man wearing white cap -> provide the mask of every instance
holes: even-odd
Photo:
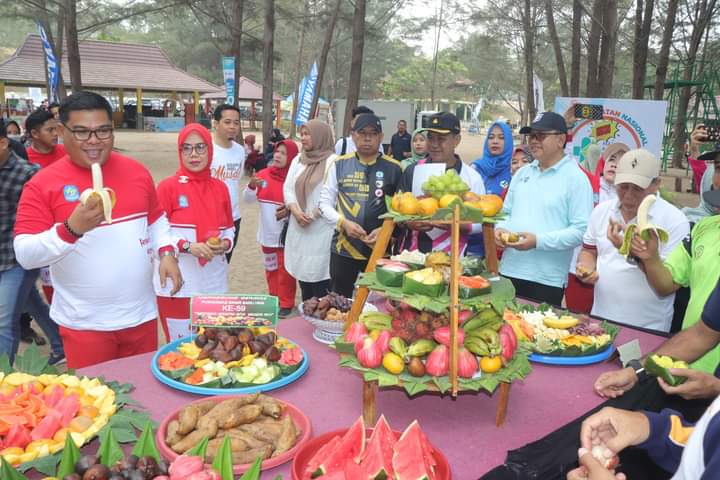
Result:
[[[642,148],[625,153],[618,163],[615,176],[615,182],[618,198],[605,201],[593,209],[583,241],[583,248],[579,256],[576,274],[582,282],[595,285],[592,314],[601,317],[649,329],[668,332],[672,323],[674,294],[662,296],[651,287],[636,261],[619,253],[627,225],[635,223],[640,203],[649,195],[656,195],[657,199],[648,212],[648,221],[668,232],[668,241],[660,245],[659,255],[665,259],[689,232],[689,223],[681,211],[658,195],[660,163],[654,155]]]

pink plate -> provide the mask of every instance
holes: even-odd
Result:
[[[296,454],[291,468],[292,480],[302,480],[305,469],[312,458],[319,449],[334,437],[343,435],[350,429],[344,429],[326,433],[314,438],[303,445],[301,449]],[[451,480],[451,471],[450,466],[445,456],[438,449],[433,446],[433,455],[437,463],[435,473],[435,480]],[[366,438],[369,438],[372,433],[373,429],[370,428],[366,430]],[[398,439],[403,432],[396,431],[392,431]]]
[[[297,427],[300,431],[300,435],[294,447],[282,454],[276,457],[272,457],[262,462],[261,466],[262,470],[270,469],[290,461],[299,451],[302,446],[311,438],[312,430],[310,419],[295,406],[285,401],[280,401],[285,405],[286,409],[285,414],[291,415]],[[162,421],[156,435],[156,442],[161,455],[171,462],[179,456],[165,442],[165,437],[168,423],[178,417],[181,407],[175,410]],[[227,395],[223,396],[217,396],[192,402],[193,403],[200,403],[210,400],[218,402],[233,398],[240,397],[237,395]],[[233,465],[233,470],[235,474],[241,474],[250,468],[251,464]]]

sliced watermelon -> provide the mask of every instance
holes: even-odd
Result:
[[[434,480],[435,476],[434,469],[435,461],[432,455],[432,448],[424,437],[424,435],[416,421],[405,430],[395,446],[392,462],[396,480]]]
[[[20,424],[16,424],[11,426],[5,438],[3,446],[4,448],[17,447],[24,449],[32,440],[29,429]]]
[[[376,424],[362,457],[361,462],[363,469],[366,474],[365,478],[378,479],[393,478],[393,473],[392,464],[393,448],[397,441],[395,435],[390,428],[384,416],[382,415]]]
[[[332,474],[343,471],[347,459],[359,460],[364,450],[365,442],[365,427],[362,415],[350,428],[342,438],[339,446],[331,452],[327,458],[322,461],[315,472],[314,477]]]
[[[341,444],[341,437],[335,435],[331,440],[321,447],[309,461],[303,474],[303,480],[308,480],[312,479],[314,474],[320,465],[330,454],[333,451]]]
[[[33,440],[52,439],[55,434],[61,427],[61,423],[64,415],[55,409],[49,409],[46,415],[32,431],[30,434],[31,439]]]
[[[366,480],[369,478],[365,472],[362,466],[357,464],[353,459],[347,459],[345,465],[343,472],[345,480]]]
[[[74,393],[70,395],[65,397],[59,401],[55,408],[62,415],[61,424],[63,427],[67,427],[80,409],[80,403],[78,395]]]

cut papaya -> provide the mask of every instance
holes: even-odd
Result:
[[[32,439],[29,430],[21,424],[16,424],[11,426],[5,438],[3,445],[4,448],[15,447],[24,449],[30,442]]]
[[[339,445],[318,467],[314,473],[314,477],[332,474],[343,471],[347,459],[358,461],[363,453],[365,444],[365,428],[363,419],[361,416],[343,436]]]
[[[62,416],[61,423],[62,427],[67,427],[80,409],[80,405],[79,396],[74,393],[60,400],[55,408]]]

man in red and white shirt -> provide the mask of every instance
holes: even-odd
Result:
[[[58,144],[57,121],[50,111],[39,109],[32,113],[26,118],[25,123],[26,134],[31,141],[31,146],[27,148],[28,160],[44,168],[48,166],[66,155],[64,146]]]
[[[78,368],[117,358],[153,351],[157,348],[157,309],[152,282],[152,255],[160,255],[159,270],[162,285],[170,278],[176,292],[182,286],[182,281],[167,219],[158,201],[153,180],[147,169],[136,161],[113,152],[113,130],[110,105],[105,98],[94,93],[81,91],[66,98],[61,105],[59,130],[68,155],[42,170],[25,186],[17,212],[14,245],[17,261],[27,269],[49,265],[55,289],[50,315],[59,324],[69,368]],[[113,189],[118,201],[112,211],[112,223],[104,222],[102,203],[94,195],[84,205],[79,202],[81,192],[92,187],[91,166],[94,162],[102,165],[105,186]]]

